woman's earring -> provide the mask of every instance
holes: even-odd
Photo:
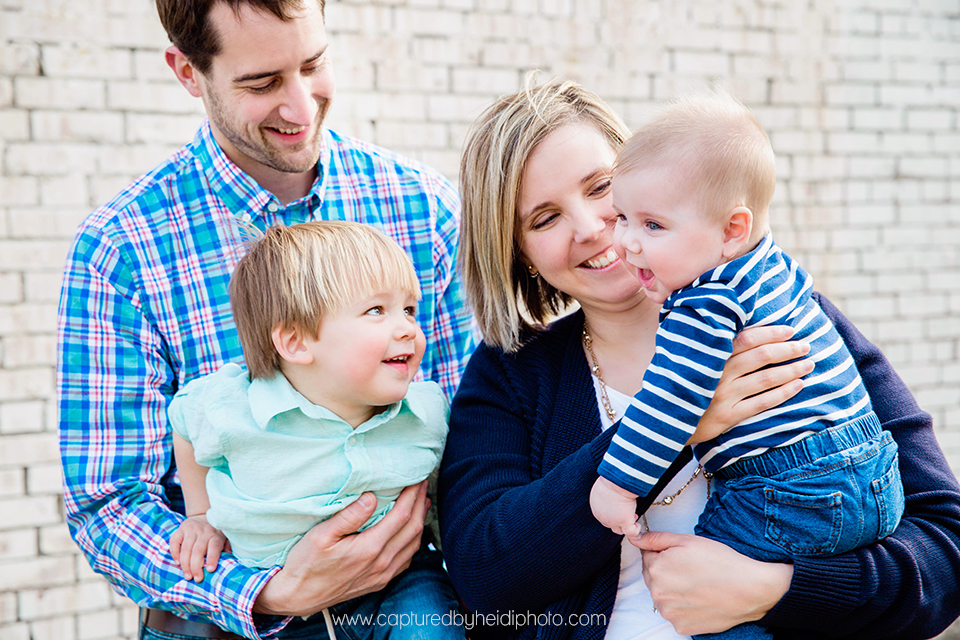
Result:
[[[538,278],[539,274],[537,270],[531,265],[528,265],[527,267],[531,277],[535,279]]]

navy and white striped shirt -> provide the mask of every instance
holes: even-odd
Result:
[[[638,495],[646,495],[682,449],[712,399],[737,333],[747,327],[778,324],[792,326],[796,331],[793,339],[810,343],[809,357],[816,369],[805,377],[803,390],[790,400],[734,426],[718,438],[694,446],[695,453],[707,471],[713,472],[743,457],[758,455],[769,449],[789,445],[809,435],[870,413],[873,407],[849,351],[828,318],[811,297],[812,278],[774,243],[769,233],[753,251],[702,275],[694,283],[673,293],[663,304],[656,340],[656,352],[644,376],[642,389],[633,399],[599,468],[601,476]]]

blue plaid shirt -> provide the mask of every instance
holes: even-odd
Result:
[[[259,570],[244,567],[226,554],[216,571],[199,584],[187,581],[168,553],[168,539],[181,520],[182,498],[173,463],[171,434],[165,410],[173,395],[189,381],[243,358],[230,309],[228,282],[251,224],[259,228],[322,219],[354,220],[378,227],[404,247],[419,273],[422,295],[417,317],[429,344],[417,379],[433,379],[451,396],[476,341],[472,323],[461,298],[461,286],[454,270],[460,201],[448,182],[432,170],[377,147],[325,131],[317,178],[308,195],[285,206],[235,166],[216,144],[206,121],[193,141],[88,217],[79,229],[66,265],[59,311],[59,417],[67,519],[70,532],[94,568],[140,606],[168,609],[252,637],[277,631],[282,622],[254,624],[251,611],[259,591],[279,569]]]

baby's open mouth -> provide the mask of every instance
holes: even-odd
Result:
[[[640,283],[645,289],[652,285],[655,279],[655,275],[651,270],[647,269],[637,269],[637,276]]]

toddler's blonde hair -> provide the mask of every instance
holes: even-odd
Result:
[[[323,317],[336,313],[358,299],[378,292],[399,289],[420,299],[419,281],[411,260],[397,243],[373,227],[349,221],[318,221],[293,225],[271,227],[252,242],[250,250],[238,263],[230,281],[230,297],[235,321],[251,379],[272,376],[280,367],[280,357],[271,339],[274,328],[297,329],[314,339],[318,338]]]

